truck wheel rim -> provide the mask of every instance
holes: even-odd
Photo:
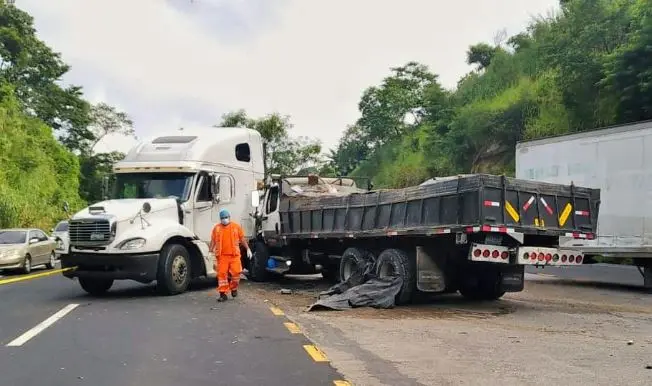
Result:
[[[390,262],[386,262],[380,266],[379,274],[378,276],[382,278],[386,278],[396,276],[397,274],[395,267]]]
[[[55,263],[55,257],[53,252],[50,256],[50,265],[54,267]]]
[[[29,258],[28,257],[25,261],[25,271],[29,273],[31,270],[31,263]]]
[[[187,267],[185,259],[183,256],[177,256],[173,259],[172,266],[172,278],[175,284],[181,284],[185,281],[187,273]]]

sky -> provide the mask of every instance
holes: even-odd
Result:
[[[556,7],[557,0],[202,0],[16,0],[16,5],[33,16],[40,37],[72,66],[64,81],[83,86],[87,99],[94,103],[104,101],[128,113],[133,118],[136,135],[141,138],[175,130],[184,126],[217,124],[224,113],[243,108],[254,118],[275,112],[291,116],[292,125],[291,135],[320,139],[325,151],[335,146],[344,129],[360,116],[356,106],[364,89],[380,83],[392,68],[414,60],[427,65],[447,88],[454,88],[457,80],[472,68],[465,63],[467,47],[478,42],[492,43],[497,31],[505,29],[510,36],[522,31],[533,17],[550,12]],[[95,151],[119,150],[126,151],[136,143],[134,139],[112,136],[99,143]]]

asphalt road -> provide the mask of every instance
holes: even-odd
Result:
[[[284,324],[289,321],[283,316],[273,314],[268,305],[243,291],[237,299],[219,304],[215,302],[213,282],[194,283],[192,291],[177,296],[162,297],[155,294],[154,287],[124,282],[118,283],[105,298],[93,298],[85,294],[77,283],[58,275],[0,285],[0,385],[13,386],[69,385],[120,386],[236,385],[330,385],[343,378],[326,362],[319,362],[315,354],[309,356],[311,344],[302,334],[291,333]],[[34,337],[28,332],[55,314],[70,311]],[[19,346],[10,346],[18,338]],[[1,281],[13,276],[5,276]]]

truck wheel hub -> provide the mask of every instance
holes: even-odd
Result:
[[[173,281],[177,284],[180,284],[184,282],[187,274],[187,267],[185,259],[183,256],[175,256],[172,263],[172,268],[171,272]]]

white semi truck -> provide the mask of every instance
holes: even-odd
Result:
[[[77,267],[63,273],[68,277],[77,277],[82,287],[91,294],[102,294],[110,288],[114,280],[129,279],[144,283],[155,281],[163,294],[176,294],[186,290],[192,278],[214,274],[215,260],[206,247],[220,209],[229,208],[233,219],[240,222],[254,252],[252,260],[243,261],[253,281],[262,281],[284,273],[307,274],[319,272],[334,280],[347,279],[362,267],[373,267],[379,277],[400,277],[402,283],[396,295],[396,304],[408,302],[416,292],[458,292],[469,298],[490,300],[499,298],[506,292],[523,291],[525,265],[564,266],[582,264],[584,254],[574,248],[560,246],[559,237],[592,238],[598,214],[599,190],[489,175],[468,175],[439,178],[422,185],[403,189],[372,191],[359,188],[351,178],[337,178],[264,176],[264,145],[257,131],[238,128],[200,128],[167,134],[140,143],[114,166],[115,180],[111,199],[94,204],[75,214],[69,221],[70,252],[62,257],[62,267]]]
[[[601,190],[601,202],[596,237],[591,240],[561,237],[561,245],[580,249],[589,257],[598,255],[617,259],[630,258],[642,270],[645,288],[652,288],[652,121],[647,121],[586,132],[521,142],[516,145],[516,177],[520,178],[560,184],[574,183]]]
[[[114,168],[115,178],[110,199],[92,205],[74,214],[69,222],[69,254],[61,256],[62,268],[77,267],[63,273],[67,278],[77,277],[82,288],[96,296],[109,290],[115,280],[128,279],[144,283],[157,282],[157,288],[164,294],[175,294],[185,291],[193,278],[215,274],[215,258],[208,248],[212,226],[219,221],[218,213],[221,208],[228,208],[234,220],[240,222],[248,238],[253,238],[252,194],[256,194],[257,183],[264,178],[263,142],[258,131],[240,128],[208,128],[184,129],[140,142]]]

